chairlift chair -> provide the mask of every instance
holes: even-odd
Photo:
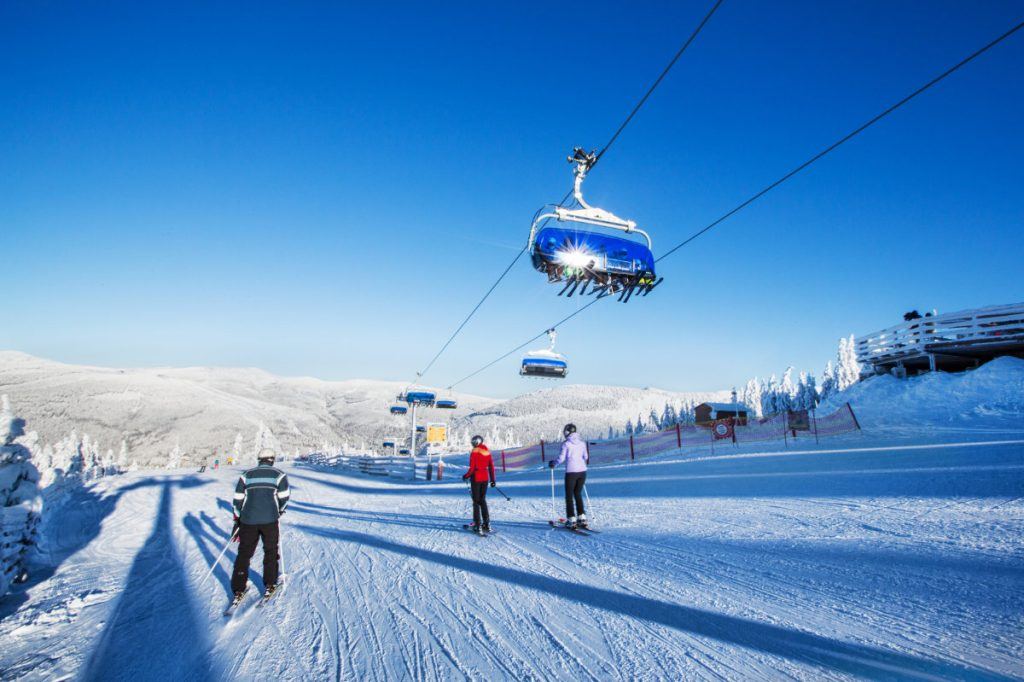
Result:
[[[439,409],[457,409],[457,401],[454,399],[438,399],[435,404],[435,407]]]
[[[405,405],[393,405],[388,409],[392,415],[404,415],[407,413],[408,409]]]
[[[557,332],[552,329],[547,332],[549,339],[549,348],[527,352],[521,360],[520,376],[543,378],[566,378],[568,371],[568,362],[564,356],[554,351]]]
[[[607,211],[587,204],[582,195],[582,185],[587,173],[596,161],[596,155],[576,147],[569,161],[575,164],[574,196],[578,207],[547,206],[539,211],[532,224],[528,246],[535,269],[546,274],[550,283],[565,283],[559,295],[585,294],[590,285],[590,294],[602,297],[618,293],[620,301],[628,302],[634,294],[646,296],[663,280],[656,277],[651,238],[645,231],[637,228],[634,221],[622,219]],[[560,222],[602,227],[642,236],[644,242],[577,227],[543,227],[542,223],[552,218]]]
[[[411,388],[406,390],[403,394],[398,397],[399,400],[411,405],[433,406],[436,400],[436,393],[422,388]]]

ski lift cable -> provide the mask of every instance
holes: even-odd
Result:
[[[668,251],[656,260],[660,261],[716,226],[783,183],[861,132],[927,90],[1024,27],[1024,22],[1020,22],[1001,35],[948,69],[837,141],[719,218]],[[595,299],[533,337],[468,375],[450,385],[449,389],[473,377],[522,349],[543,336],[551,329],[555,329],[589,308],[602,299]]]
[[[508,357],[516,353],[565,323],[597,303],[600,299],[594,299],[584,306],[576,310],[553,325],[549,326],[539,333],[485,365],[448,386],[446,390],[451,390],[456,386],[475,376]]]
[[[696,38],[724,1],[725,0],[717,0],[714,4],[650,87],[601,150],[596,155],[589,168],[592,169],[614,143],[667,75],[671,69]]]
[[[608,141],[595,156],[594,160],[590,165],[591,169],[615,142],[691,44],[724,1],[717,0],[669,62],[657,78],[633,108]],[[426,366],[417,373],[414,383],[426,374],[468,323],[529,247],[524,247],[515,257],[446,341]],[[557,205],[564,206],[574,194],[571,189]],[[550,219],[546,219],[541,227],[547,224]]]
[[[723,215],[656,258],[654,262],[659,262],[717,226],[804,170],[825,156],[924,92],[1024,27],[1022,21],[998,37],[934,78],[819,152],[780,178],[765,187]]]

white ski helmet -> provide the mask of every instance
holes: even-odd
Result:
[[[272,465],[276,459],[276,455],[273,449],[268,447],[263,447],[260,451],[257,458],[259,463],[268,462]]]

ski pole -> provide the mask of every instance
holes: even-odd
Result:
[[[511,501],[511,498],[501,490],[501,488],[494,485],[495,489],[501,494],[504,496],[507,501]]]
[[[237,530],[228,540],[221,552],[212,564],[209,571],[204,577],[199,586],[202,587],[212,574],[229,547],[231,543],[237,535]]]
[[[587,508],[589,509],[592,518],[596,518],[596,514],[594,512],[587,488],[584,482],[583,490],[586,497]]]
[[[279,521],[279,528],[278,551],[281,566],[280,569],[280,573],[282,576],[286,574],[285,565],[285,554],[283,550],[283,523]]]
[[[556,504],[555,499],[554,468],[552,467],[550,468],[551,480],[551,491],[552,513],[552,519],[558,519]]]

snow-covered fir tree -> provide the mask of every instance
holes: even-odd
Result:
[[[237,460],[242,457],[242,453],[244,446],[244,440],[242,432],[237,432],[230,455]],[[325,448],[324,452],[332,452],[335,450],[326,450]]]
[[[126,439],[122,439],[120,449],[117,457],[116,464],[118,471],[123,472],[127,470],[129,466],[129,457]]]
[[[852,334],[847,338],[841,338],[839,344],[837,356],[838,361],[836,375],[837,389],[841,391],[855,384],[859,379],[861,368],[856,356],[856,350],[854,337]]]
[[[653,432],[658,431],[662,426],[660,422],[660,417],[652,406],[648,419],[648,429]]]
[[[182,450],[179,441],[170,453],[168,459],[166,467],[168,469],[176,469],[181,468],[182,462]]]
[[[830,398],[837,390],[837,384],[835,370],[830,359],[827,363],[823,373],[821,388],[819,394],[819,402],[822,402]]]

